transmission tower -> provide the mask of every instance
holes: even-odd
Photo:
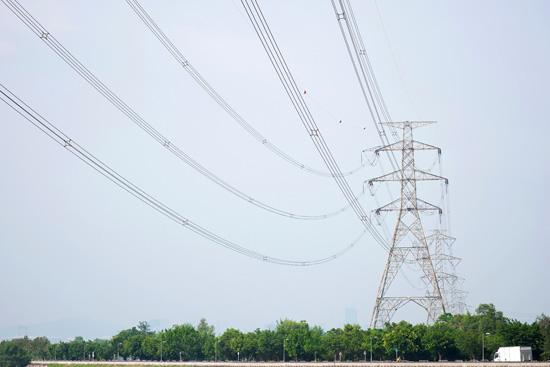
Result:
[[[465,297],[467,293],[462,291],[460,287],[464,280],[456,275],[456,268],[462,259],[454,256],[449,253],[452,246],[456,239],[447,235],[441,230],[433,230],[434,234],[427,237],[429,247],[433,255],[433,259],[435,271],[438,280],[446,311],[452,314],[462,314],[465,310]]]
[[[382,328],[385,323],[390,321],[397,310],[406,304],[412,302],[424,308],[428,313],[427,324],[433,324],[441,314],[445,312],[445,301],[444,292],[431,256],[420,218],[420,212],[438,211],[441,215],[441,209],[417,197],[416,181],[430,181],[443,180],[447,183],[447,179],[415,168],[415,161],[414,154],[415,150],[437,150],[440,155],[440,148],[413,140],[413,130],[433,123],[428,121],[418,122],[407,121],[403,122],[388,122],[383,124],[403,130],[403,140],[380,148],[375,151],[377,155],[382,151],[401,151],[402,159],[400,170],[369,180],[368,184],[372,186],[374,182],[396,181],[401,183],[401,193],[400,198],[374,211],[377,216],[385,212],[398,212],[397,223],[393,234],[388,258],[380,284],[370,324],[371,328]],[[411,256],[412,262],[418,264],[423,273],[423,278],[427,287],[426,294],[422,296],[388,297],[387,292],[403,264]]]

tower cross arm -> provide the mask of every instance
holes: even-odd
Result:
[[[438,211],[440,215],[441,213],[442,215],[442,209],[423,200],[417,198],[417,210],[420,211],[431,211],[429,210]]]
[[[409,127],[413,129],[436,123],[436,121],[404,121],[400,122],[386,122],[382,123],[383,125],[392,126],[396,128],[405,129],[403,128]]]
[[[381,147],[375,150],[374,152],[377,156],[381,151],[402,151],[403,149],[403,141],[397,141],[397,142]],[[412,141],[412,145],[409,147],[413,150],[437,150],[440,155],[442,150],[438,147],[416,141]]]
[[[371,179],[365,182],[371,185],[375,182],[396,181],[411,180],[411,178],[403,178],[402,171],[395,171],[388,174]],[[444,177],[436,175],[430,173],[415,169],[414,172],[414,179],[418,181],[427,181],[444,180],[447,185],[448,183],[448,179]]]
[[[437,150],[439,155],[440,153],[441,155],[441,149],[438,147],[427,144],[422,142],[414,141],[412,143],[413,150]]]
[[[408,201],[409,205],[405,206],[404,207],[401,199],[397,199],[388,204],[374,210],[375,214],[380,214],[380,212],[385,212],[405,210],[431,211],[438,211],[441,215],[442,209],[427,202],[423,200],[416,198],[416,204],[413,204],[413,201]],[[415,205],[415,207],[412,206]]]
[[[444,177],[436,175],[426,172],[419,170],[415,170],[415,179],[418,180],[426,181],[430,180],[434,181],[435,180],[444,180],[447,185],[448,183],[448,179]]]
[[[394,172],[375,178],[365,181],[370,185],[371,185],[375,182],[392,181],[401,181],[402,179],[402,171],[394,171]]]
[[[403,143],[402,141],[398,141],[396,142],[379,148],[374,151],[374,152],[378,156],[380,151],[401,151],[403,148]]]
[[[400,210],[401,204],[401,199],[396,199],[390,203],[383,206],[374,210],[375,213],[378,214],[381,212],[397,211]]]

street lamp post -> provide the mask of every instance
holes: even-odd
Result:
[[[182,361],[181,353],[182,353],[180,350],[179,355],[179,359],[181,363]]]
[[[363,355],[364,353],[364,360],[366,363],[366,351],[364,351]]]
[[[284,339],[283,346],[283,362],[285,362],[285,358],[286,346],[286,341],[290,339]]]
[[[483,333],[482,336],[482,363],[485,360],[484,355],[484,339],[485,335],[490,335],[490,333]]]
[[[83,362],[86,358],[85,357],[85,348],[86,344],[87,343],[83,342]]]
[[[217,362],[217,350],[218,340],[216,337],[215,344],[215,362]]]
[[[54,348],[55,352],[54,351],[55,357],[54,358],[57,362],[57,343]]]
[[[119,361],[119,346],[123,344],[121,343],[117,343],[117,361]]]
[[[240,351],[236,352],[238,353],[238,363],[240,360]]]
[[[370,339],[370,362],[372,362],[372,340],[373,338],[377,338],[377,336],[371,336]]]
[[[161,351],[160,360],[162,363],[163,359],[162,359],[163,357],[163,344],[167,341],[161,341]]]

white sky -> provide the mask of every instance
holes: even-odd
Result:
[[[345,307],[358,309],[358,322],[367,327],[387,255],[368,235],[346,256],[318,267],[292,268],[262,263],[226,250],[174,224],[91,170],[2,103],[0,107],[0,168],[3,173],[0,185],[0,327],[78,317],[132,325],[143,319],[168,319],[170,323],[196,322],[202,317],[219,326],[250,330],[286,317],[330,328],[342,325]],[[378,5],[399,69],[418,114],[409,102],[392,59],[374,2],[352,2],[367,50],[393,120],[438,120],[438,125],[418,130],[417,139],[443,148],[444,175],[449,178],[454,255],[464,259],[458,268],[471,306],[492,302],[508,316],[531,323],[538,314],[550,312],[548,228],[546,222],[548,170],[544,150],[550,130],[546,121],[550,56],[550,5],[544,1],[482,1],[440,2],[379,1]],[[20,2],[54,37],[135,111],[201,164],[255,199],[294,213],[324,214],[347,204],[332,180],[304,173],[273,155],[228,117],[168,54],[124,1],[77,2],[57,0]],[[73,139],[132,182],[193,221],[238,244],[267,255],[300,260],[329,256],[354,240],[363,228],[351,211],[326,221],[306,222],[274,216],[236,198],[212,184],[161,147],[97,93],[2,4],[0,8],[0,82]],[[204,78],[246,119],[271,142],[298,159],[316,168],[325,168],[281,86],[238,1],[143,1],[142,5]],[[262,9],[300,88],[308,90],[306,100],[343,172],[359,165],[362,150],[379,144],[358,87],[329,1],[261,1]],[[368,167],[348,180],[353,190],[359,194],[364,180],[381,175],[380,167]],[[422,323],[424,315],[407,306],[395,318]],[[372,197],[360,199],[367,211],[377,208]],[[426,200],[437,201],[438,187],[426,191]],[[418,165],[428,167],[434,156],[426,157]],[[396,217],[387,217],[390,230]]]

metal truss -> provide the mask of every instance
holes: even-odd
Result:
[[[456,276],[456,268],[462,259],[453,256],[445,252],[450,250],[456,239],[447,235],[442,230],[435,230],[433,235],[427,237],[430,249],[432,250],[436,275],[439,281],[440,287],[444,301],[446,311],[453,314],[464,313],[465,309],[465,297],[467,293],[460,289],[464,279]]]
[[[399,199],[392,202],[375,210],[378,215],[382,212],[397,211],[398,215],[397,223],[392,238],[391,246],[383,275],[380,284],[370,324],[370,328],[380,328],[390,321],[398,309],[410,302],[417,304],[427,311],[427,324],[433,324],[440,315],[445,312],[446,302],[442,290],[442,282],[438,279],[437,265],[433,262],[420,218],[420,213],[426,211],[437,211],[441,214],[441,209],[423,200],[417,198],[416,181],[427,181],[442,180],[448,182],[446,178],[422,171],[415,168],[414,150],[437,150],[440,154],[440,148],[413,140],[413,129],[433,123],[428,121],[424,122],[392,122],[384,124],[403,130],[403,140],[374,150],[377,155],[382,151],[402,151],[401,169],[367,181],[368,185],[372,186],[374,182],[395,181],[401,183],[401,194]],[[390,297],[386,295],[401,266],[409,256],[419,266],[423,273],[423,279],[427,288],[424,297]]]

